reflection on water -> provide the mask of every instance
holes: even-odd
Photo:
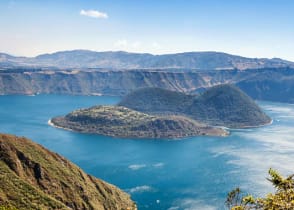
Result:
[[[174,141],[158,140],[148,140],[118,139],[109,137],[77,133],[54,128],[47,124],[48,119],[54,116],[65,114],[77,108],[88,107],[97,104],[115,104],[120,99],[116,97],[41,95],[33,97],[23,96],[0,96],[0,131],[28,137],[50,149],[61,154],[77,164],[88,173],[99,177],[120,187],[131,194],[133,199],[137,202],[140,209],[223,209],[226,195],[230,190],[238,186],[255,195],[262,195],[272,188],[266,180],[267,172],[270,167],[280,170],[285,175],[293,173],[294,147],[294,106],[287,104],[260,102],[260,104],[273,119],[272,125],[254,129],[240,130],[234,130],[228,138],[211,137],[197,137]]]

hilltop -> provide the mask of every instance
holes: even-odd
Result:
[[[222,70],[226,69],[230,70],[235,69],[243,70],[248,69],[273,68],[294,67],[294,63],[289,61],[284,60],[277,58],[270,59],[264,58],[250,58],[219,52],[214,52],[210,51],[206,52],[187,52],[172,54],[155,55],[146,53],[132,53],[120,51],[97,52],[88,50],[73,50],[71,51],[62,51],[49,54],[44,54],[34,57],[29,58],[27,57],[17,57],[1,53],[0,54],[0,67],[18,66],[17,67],[23,66],[67,68],[97,68],[120,69],[151,68],[151,69],[162,68],[179,68],[201,70]]]
[[[131,200],[129,195],[114,186],[87,174],[78,167],[66,159],[23,137],[18,137],[4,134],[0,134],[0,206],[12,206],[18,209],[97,209],[103,210],[132,209],[136,209],[135,203]]]
[[[183,93],[157,88],[147,88],[139,89],[127,95],[115,106],[96,106],[84,109],[76,110],[64,116],[55,117],[50,120],[52,124],[59,127],[85,133],[92,133],[117,137],[138,138],[179,138],[187,136],[209,135],[224,136],[228,135],[227,131],[214,126],[222,126],[232,128],[241,128],[261,126],[269,123],[272,121],[251,98],[235,86],[226,84],[213,87],[204,92],[200,95],[188,95]]]
[[[59,127],[85,133],[92,133],[125,138],[178,138],[190,136],[209,135],[224,136],[228,134],[225,130],[218,128],[214,128],[182,116],[158,116],[141,113],[121,106],[97,106],[89,108],[77,110],[70,113],[63,117],[56,117],[51,120],[52,124]]]
[[[270,123],[271,119],[263,112],[253,100],[238,88],[232,85],[226,84],[224,85],[217,85],[209,89],[200,95],[188,95],[167,90],[164,90],[156,88],[146,88],[140,89],[129,94],[123,98],[119,105],[124,106],[137,111],[154,114],[172,114],[183,115],[203,123],[216,126],[222,126],[234,128],[254,127]]]

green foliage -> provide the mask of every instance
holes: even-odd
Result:
[[[228,194],[226,202],[227,207],[232,210],[249,210],[253,209],[260,210],[294,210],[294,178],[293,180],[294,175],[291,175],[286,178],[282,177],[278,172],[272,169],[269,169],[269,174],[270,178],[268,179],[276,189],[276,191],[274,194],[270,193],[263,198],[255,198],[250,195],[245,195],[247,196],[242,195],[240,189],[238,188],[235,189]]]
[[[18,209],[10,205],[1,205],[0,208],[0,210],[16,210]]]
[[[64,117],[57,117],[52,119],[51,122],[56,126],[86,133],[92,133],[125,138],[127,137],[134,138],[179,138],[189,136],[207,135],[224,136],[228,134],[224,129],[211,127],[207,126],[189,118],[182,116],[174,116],[170,115],[164,116],[152,115],[132,110],[122,106],[96,106],[86,109],[80,109],[72,112]]]
[[[240,202],[241,204],[241,192],[240,188],[235,188],[235,189],[228,193],[226,202],[225,202],[229,209],[230,209],[234,206],[237,206]]]
[[[130,207],[134,204],[128,195],[115,187],[84,173],[81,169],[60,156],[27,139],[4,134],[0,134],[0,210],[14,210],[14,207],[20,210],[43,209],[101,209],[101,205],[106,209],[118,209]],[[35,169],[38,165],[38,170]]]
[[[228,194],[226,202],[225,202],[228,208],[234,210],[245,210],[249,209],[254,205],[255,201],[255,200],[252,195],[243,195],[242,190],[241,192],[240,188],[237,188],[235,189],[229,193]]]
[[[212,87],[199,96],[192,95],[156,88],[148,88],[140,89],[131,93],[123,98],[119,105],[124,106],[137,111],[154,114],[174,114],[183,115],[188,117],[210,125],[224,126],[234,128],[252,127],[262,125],[270,122],[270,118],[264,113],[252,99],[239,89],[232,85],[226,84]]]

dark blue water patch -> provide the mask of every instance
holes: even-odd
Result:
[[[115,104],[119,101],[119,97],[95,96],[41,95],[33,97],[25,96],[0,96],[0,131],[28,137],[53,151],[61,154],[75,163],[88,173],[114,184],[127,191],[138,204],[139,209],[220,209],[224,209],[224,201],[228,192],[238,186],[256,195],[262,195],[270,189],[270,185],[266,181],[268,167],[273,167],[286,174],[293,173],[292,163],[294,159],[294,132],[292,128],[294,123],[294,105],[258,102],[274,120],[272,125],[254,129],[234,130],[229,137],[196,137],[179,140],[156,140],[148,139],[142,140],[124,139],[88,134],[81,134],[52,127],[47,124],[48,120],[54,116],[63,115],[75,109],[88,107],[99,104]]]

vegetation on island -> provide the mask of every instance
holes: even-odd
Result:
[[[256,198],[251,195],[244,195],[241,191],[239,187],[235,189],[228,194],[226,202],[227,207],[231,210],[294,210],[294,175],[291,175],[286,178],[282,176],[276,171],[272,169],[269,169],[269,173],[270,177],[268,179],[272,184],[276,190],[274,193],[270,193],[262,198]]]
[[[129,94],[123,98],[119,105],[127,107],[131,109],[146,113],[157,114],[173,114],[182,115],[206,124],[214,126],[223,126],[231,128],[237,128],[254,127],[267,124],[271,122],[271,120],[252,99],[238,88],[229,84],[217,85],[209,89],[200,95],[187,95],[183,93],[175,92],[158,88],[148,88],[140,89]]]
[[[220,128],[215,128],[198,122],[183,116],[159,116],[147,114],[136,111],[120,106],[97,106],[89,108],[77,110],[63,117],[55,117],[50,121],[56,126],[69,129],[80,132],[100,134],[104,135],[120,137],[145,138],[177,138],[189,136],[206,135],[212,135],[223,136],[227,135],[227,131]]]
[[[25,138],[4,134],[0,134],[0,210],[12,210],[17,209],[21,210],[34,209],[96,209],[115,210],[120,209],[131,210],[136,209],[135,203],[131,200],[129,195],[114,186],[87,174],[74,164],[57,154],[52,152],[33,142]]]
[[[179,92],[171,91],[159,88],[150,88],[140,89],[129,94],[116,106],[96,106],[89,108],[76,110],[64,116],[55,117],[50,121],[55,126],[80,132],[99,134],[118,137],[145,138],[179,138],[183,137],[204,135],[225,136],[229,133],[221,127],[240,128],[253,127],[268,124],[271,120],[258,106],[252,99],[236,87],[231,85],[219,85],[210,89],[199,95],[189,95]]]

